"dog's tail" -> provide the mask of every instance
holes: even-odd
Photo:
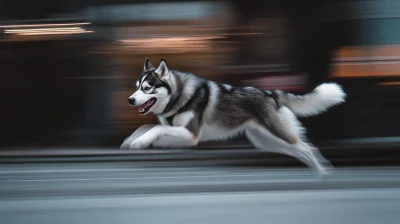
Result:
[[[281,91],[276,91],[277,95],[277,101],[279,105],[285,106],[289,108],[296,116],[302,117],[306,117],[316,115],[325,111],[331,107],[338,104],[345,102],[346,95],[343,90],[341,86],[335,83],[325,83],[318,86],[311,92],[307,94],[303,95],[296,95],[288,93]]]

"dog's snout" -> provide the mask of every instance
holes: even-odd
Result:
[[[135,99],[133,98],[128,98],[128,101],[130,105],[135,105]]]

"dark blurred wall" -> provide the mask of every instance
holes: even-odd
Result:
[[[43,143],[50,144],[60,140],[58,134],[71,128],[77,127],[82,120],[82,114],[85,104],[84,100],[85,92],[85,87],[82,82],[75,82],[67,77],[79,74],[84,74],[87,70],[87,60],[85,56],[85,47],[79,44],[70,44],[64,45],[57,42],[51,42],[44,41],[40,42],[25,42],[7,43],[0,48],[0,52],[2,53],[0,82],[3,99],[0,119],[4,133],[1,140],[4,140],[6,144],[19,144],[28,142],[39,145]]]

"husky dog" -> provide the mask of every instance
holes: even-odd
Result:
[[[120,148],[141,149],[151,146],[171,147],[176,146],[195,146],[200,142],[214,140],[224,140],[245,133],[256,148],[266,151],[279,153],[294,157],[320,173],[326,173],[329,163],[320,153],[317,148],[308,143],[304,134],[304,130],[297,118],[315,115],[325,111],[329,108],[345,101],[346,95],[338,84],[332,83],[325,83],[318,86],[310,93],[301,96],[277,90],[273,91],[266,91],[251,87],[236,87],[231,85],[218,83],[198,77],[193,74],[169,69],[166,60],[162,59],[158,67],[154,67],[148,58],[146,58],[141,76],[136,83],[136,90],[128,99],[129,104],[133,106],[140,106],[138,110],[140,115],[145,115],[151,112],[157,115],[161,124],[153,126],[135,138],[127,138]]]

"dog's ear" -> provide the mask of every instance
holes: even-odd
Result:
[[[150,59],[148,58],[146,58],[144,63],[144,67],[143,71],[145,71],[154,70],[155,68],[150,61]]]
[[[165,59],[162,59],[159,66],[158,67],[155,72],[158,76],[161,79],[165,79],[169,77],[169,72],[166,61]]]

